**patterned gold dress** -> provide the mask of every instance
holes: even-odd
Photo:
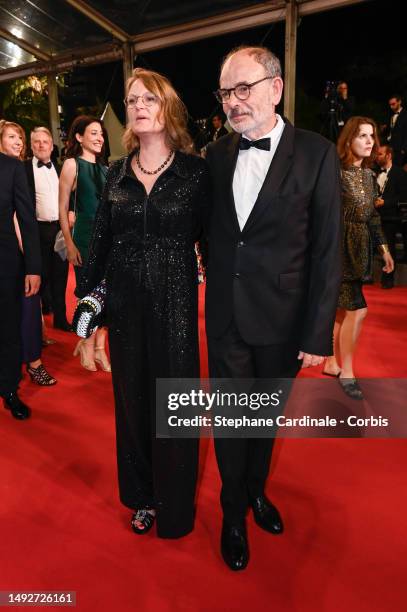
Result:
[[[367,307],[362,290],[362,283],[371,279],[373,266],[373,249],[386,242],[381,226],[380,216],[374,206],[374,202],[377,196],[376,182],[374,173],[369,169],[351,166],[342,170],[342,192],[344,227],[343,240],[343,279],[340,290],[338,308],[349,310],[355,310]]]

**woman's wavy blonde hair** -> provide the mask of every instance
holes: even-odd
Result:
[[[20,154],[19,159],[24,161],[26,152],[26,138],[24,130],[20,125],[14,122],[10,122],[3,119],[4,120],[0,120],[0,152],[3,152],[2,147],[2,141],[5,130],[9,128],[13,129],[18,132],[21,137],[22,137],[23,147]]]
[[[193,152],[193,143],[187,129],[187,109],[168,79],[159,73],[141,68],[134,69],[132,77],[127,80],[125,90],[127,99],[129,91],[136,80],[140,79],[148,90],[150,92],[159,98],[161,107],[160,112],[160,118],[163,122],[165,127],[167,142],[170,149],[177,151],[177,150],[189,153]],[[127,125],[123,137],[123,143],[128,152],[130,152],[139,147],[139,139],[132,129],[128,120]]]

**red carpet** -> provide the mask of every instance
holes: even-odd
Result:
[[[407,523],[405,519],[407,446],[406,440],[278,440],[268,492],[281,510],[287,531],[280,538],[263,533],[249,516],[248,525],[252,561],[245,572],[234,574],[221,561],[219,551],[220,514],[219,481],[211,443],[202,441],[202,477],[199,489],[196,528],[192,535],[177,541],[158,540],[152,532],[143,538],[133,535],[129,527],[130,512],[121,506],[117,497],[112,393],[109,374],[86,372],[72,356],[75,335],[50,330],[49,335],[59,343],[44,349],[43,360],[59,384],[44,390],[23,379],[20,396],[33,407],[33,419],[19,423],[3,410],[1,414],[1,515],[0,590],[49,591],[68,590],[77,592],[77,609],[86,612],[209,612],[263,609],[279,612],[399,612],[406,609],[404,588],[407,565]],[[359,377],[407,377],[406,287],[387,291],[368,286],[366,293],[370,311],[363,330],[355,368]]]

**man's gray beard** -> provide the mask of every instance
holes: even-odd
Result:
[[[237,133],[241,134],[245,131],[244,130],[241,125],[235,127],[233,123],[229,120],[229,122],[233,130]]]
[[[235,127],[233,120],[233,115],[231,112],[230,117],[228,114],[227,116],[229,123],[234,131],[241,134],[251,128],[243,127],[240,123],[239,125]],[[245,115],[248,119],[252,118],[252,114],[250,113],[246,113]]]
[[[240,133],[240,134],[244,132],[244,127],[240,124],[235,126],[234,121],[233,123],[233,118],[229,118],[228,116],[228,120],[230,125],[235,132]]]

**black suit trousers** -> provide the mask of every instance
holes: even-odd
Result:
[[[16,392],[21,376],[22,351],[21,342],[21,319],[22,299],[24,288],[24,282],[22,274],[21,276],[3,277],[0,276],[0,390],[0,396],[4,396],[12,392]]]
[[[229,524],[242,525],[251,498],[263,495],[269,470],[273,446],[275,438],[240,438],[236,439],[224,438],[215,438],[215,451],[222,482],[221,503],[225,519]],[[297,358],[299,349],[297,341],[289,344],[280,344],[264,346],[255,346],[247,344],[242,338],[235,323],[232,323],[220,338],[208,337],[209,370],[211,378],[253,378],[261,379],[284,378],[295,378],[302,364]]]
[[[46,222],[39,222],[40,241],[42,262],[42,270],[41,297],[48,296],[49,292],[51,299],[51,304],[54,315],[54,323],[58,324],[66,322],[66,305],[65,296],[68,273],[68,261],[63,261],[59,255],[54,251],[55,237],[60,229],[59,222],[54,222],[50,223]]]

